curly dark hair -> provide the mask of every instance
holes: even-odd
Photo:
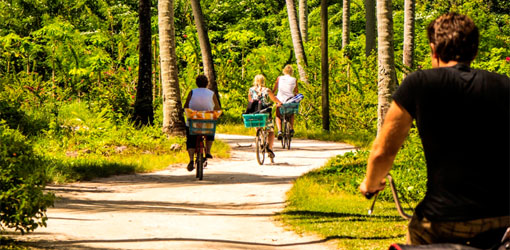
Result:
[[[208,78],[204,75],[198,75],[196,78],[196,84],[199,88],[203,88],[207,87],[208,83]]]
[[[442,15],[429,24],[427,30],[429,42],[434,45],[436,53],[441,60],[445,62],[453,61],[464,62],[469,62],[473,61],[477,54],[479,42],[479,31],[475,24],[468,16],[456,13],[448,13],[443,15]]]

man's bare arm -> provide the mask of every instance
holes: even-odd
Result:
[[[360,186],[360,190],[364,195],[368,192],[372,193],[383,190],[385,186],[385,178],[391,169],[396,155],[406,138],[412,124],[413,119],[409,113],[397,103],[393,102],[390,107],[386,115],[384,123],[372,146],[372,149],[368,160],[366,177]]]

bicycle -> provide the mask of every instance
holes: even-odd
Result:
[[[282,144],[282,148],[290,150],[290,146],[292,138],[291,129],[291,116],[295,114],[298,114],[299,107],[299,103],[284,103],[279,109],[283,119],[282,120],[281,129],[282,127],[282,138],[281,142]]]
[[[203,171],[207,164],[207,160],[205,156],[207,151],[207,147],[205,142],[206,140],[206,136],[215,134],[216,120],[189,119],[189,123],[190,135],[197,135],[195,153],[195,157],[194,166],[196,170],[196,176],[199,180],[203,180]]]
[[[463,245],[449,243],[445,243],[424,245],[418,245],[418,246],[394,243],[390,246],[389,250],[418,250],[422,249],[449,250],[484,250],[481,249]],[[396,189],[393,177],[389,173],[386,177],[388,181],[390,187],[397,211],[401,217],[407,220],[411,220],[412,216],[404,211],[399,198],[397,189]],[[510,249],[510,228],[508,228],[504,234],[499,245],[495,248],[491,248],[491,250],[496,249],[498,250],[503,249]],[[368,211],[368,215],[372,215],[374,207],[378,194],[378,192],[374,193],[366,193],[365,196],[368,199],[375,197],[370,208]]]
[[[271,108],[267,108],[257,112],[253,114],[242,114],[244,123],[247,128],[251,128],[253,127],[257,128],[256,137],[255,136],[256,152],[257,162],[261,165],[263,165],[265,159],[265,155],[267,151],[269,143],[268,142],[268,137],[270,130],[268,126],[267,126],[269,118],[269,113],[263,113]],[[269,157],[272,163],[274,163],[274,157]]]

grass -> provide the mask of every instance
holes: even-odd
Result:
[[[308,129],[301,127],[297,124],[294,137],[301,139],[308,139],[326,141],[344,142],[361,148],[367,148],[373,140],[374,135],[367,133],[363,133],[363,131],[351,132],[337,132],[327,131],[316,129]],[[217,133],[234,134],[247,135],[251,136],[255,136],[256,129],[251,128],[247,128],[243,126],[245,125],[240,123],[238,124],[227,123],[225,124],[220,124],[217,128]]]
[[[334,182],[324,181],[325,175],[312,175],[306,174],[296,180],[292,188],[287,194],[288,198],[286,207],[283,212],[278,215],[278,219],[295,231],[299,233],[312,232],[326,239],[334,239],[340,249],[387,249],[393,243],[405,243],[407,221],[401,218],[398,214],[393,203],[380,201],[376,203],[373,214],[369,216],[367,212],[371,205],[372,200],[367,200],[362,196],[348,193],[338,188]]]

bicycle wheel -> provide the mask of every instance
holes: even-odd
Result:
[[[202,152],[197,152],[196,167],[196,178],[199,178],[197,179],[202,180],[203,178],[203,173],[204,159],[203,155],[204,156]]]
[[[261,165],[264,163],[265,157],[265,151],[266,151],[264,138],[264,134],[261,128],[257,130],[256,141],[256,154],[258,163]]]
[[[290,146],[292,138],[291,131],[290,125],[291,127],[291,125],[289,121],[287,121],[285,125],[286,126],[285,131],[284,137],[287,139],[285,139],[286,143],[286,146],[288,150],[290,150]]]

